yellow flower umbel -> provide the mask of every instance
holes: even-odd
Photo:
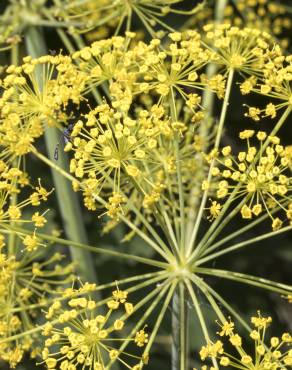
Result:
[[[153,92],[159,97],[159,101],[164,101],[171,97],[173,99],[177,96],[185,100],[188,107],[194,112],[201,102],[201,98],[198,93],[204,86],[199,77],[202,69],[210,59],[213,53],[205,48],[201,42],[201,37],[199,33],[195,31],[187,31],[182,33],[178,32],[170,33],[168,36],[171,41],[168,46],[162,46],[159,39],[154,39],[148,44],[140,42],[137,46],[133,48],[133,52],[140,67],[138,75],[138,86],[141,93],[146,93]]]
[[[249,27],[253,27],[263,31],[271,33],[280,44],[287,47],[288,42],[287,38],[282,38],[286,31],[291,29],[291,19],[287,14],[287,10],[285,5],[273,0],[238,0],[234,9],[245,15],[242,17],[235,16],[234,23],[241,26],[243,23]],[[230,18],[231,5],[226,10],[226,17]]]
[[[230,146],[224,147],[216,159],[218,166],[213,166],[212,173],[215,179],[221,179],[211,184],[215,186],[217,199],[224,199],[236,189],[236,196],[232,200],[239,199],[242,203],[241,214],[244,219],[250,219],[263,213],[267,212],[273,222],[271,227],[275,230],[281,227],[282,222],[279,218],[274,216],[273,210],[278,207],[280,211],[285,211],[287,220],[291,220],[291,179],[289,166],[290,160],[286,150],[280,143],[280,139],[277,137],[267,136],[266,132],[257,131],[256,138],[261,147],[252,146],[250,139],[255,135],[255,131],[251,130],[245,130],[240,133],[240,138],[247,141],[247,150],[239,152],[237,156],[232,155],[232,150]],[[214,212],[210,215],[214,217],[215,209],[211,208]],[[219,213],[219,205],[216,205]]]
[[[68,143],[64,150],[74,150],[74,156],[70,164],[70,171],[74,173],[77,178],[82,180],[85,187],[84,193],[86,206],[90,209],[96,209],[94,196],[99,195],[102,190],[106,197],[108,193],[111,198],[107,208],[112,209],[113,204],[119,205],[125,202],[122,192],[129,196],[133,190],[135,184],[145,191],[150,188],[154,190],[155,186],[152,177],[147,171],[151,173],[151,169],[155,167],[157,171],[162,168],[156,153],[159,137],[165,136],[172,133],[169,120],[164,117],[164,110],[154,105],[150,113],[145,110],[141,110],[135,119],[112,108],[104,103],[88,113],[86,122],[78,121],[75,125],[71,135],[73,143]]]
[[[225,351],[223,344],[219,339],[216,343],[211,343],[201,348],[200,356],[203,361],[211,357],[216,357],[221,367],[254,370],[265,370],[288,369],[292,364],[292,351],[288,349],[292,342],[292,337],[290,333],[285,333],[280,337],[270,337],[269,343],[267,340],[267,328],[272,321],[271,317],[266,318],[261,316],[260,312],[258,312],[258,316],[250,318],[254,328],[250,333],[250,338],[253,340],[255,349],[253,353],[247,352],[244,347],[242,337],[234,331],[234,323],[230,322],[227,322],[223,324],[221,332],[217,333],[222,337],[227,337],[231,345],[235,350],[235,355]],[[203,365],[202,369],[207,369],[207,367]]]
[[[108,87],[113,106],[124,111],[128,110],[133,100],[139,101],[140,105],[144,103],[142,99],[151,100],[148,93],[153,93],[159,104],[170,98],[180,97],[185,100],[187,106],[193,113],[197,111],[201,101],[200,91],[206,86],[200,79],[199,74],[214,53],[202,46],[200,34],[195,31],[186,31],[182,33],[176,31],[167,35],[171,41],[169,45],[162,45],[161,41],[156,38],[147,43],[137,40],[134,33],[128,32],[125,37],[116,36],[106,40],[95,41],[92,45],[74,53],[72,57],[80,70],[87,76],[86,91],[103,84]],[[210,88],[223,94],[225,83],[221,76],[214,76],[210,84]],[[200,111],[200,117],[196,117],[198,122],[203,116]]]
[[[288,48],[289,40],[286,36],[287,31],[290,30],[292,25],[287,6],[285,4],[275,0],[238,0],[235,2],[227,2],[226,7],[222,9],[223,23],[227,23],[241,28],[246,27],[255,29],[269,33],[273,36],[274,40],[283,47]],[[188,21],[188,25],[194,25],[196,29],[201,29],[204,25],[213,21],[216,17],[215,11],[216,7],[216,1],[213,0],[206,4],[202,11],[194,15],[192,19]]]
[[[19,200],[14,204],[9,204],[10,197],[17,196],[21,197],[21,193],[20,189],[29,184],[27,174],[17,168],[7,166],[4,162],[0,160],[0,227],[9,229],[9,225],[11,222],[21,224],[25,222],[35,226],[36,227],[43,227],[46,222],[44,215],[45,211],[42,215],[38,212],[33,213],[30,220],[23,221],[22,216],[24,209],[29,206],[36,207],[47,200],[52,191],[46,190],[42,185],[39,178],[39,186],[36,186],[29,196]],[[33,250],[34,248],[27,246],[27,250]]]
[[[66,0],[61,3],[58,2],[54,8],[56,15],[60,18],[69,21],[71,19],[78,22],[74,29],[78,32],[87,32],[87,35],[90,39],[103,37],[111,32],[115,34],[119,34],[120,30],[131,31],[133,19],[138,20],[144,31],[149,33],[152,37],[156,35],[155,25],[169,30],[171,28],[164,20],[170,13],[184,15],[194,14],[202,8],[201,3],[188,11],[184,10],[184,3],[188,2],[184,0],[155,0],[155,2],[148,0],[137,0],[133,1],[119,0],[114,1],[108,0],[86,0],[81,3],[73,3],[69,0]],[[176,8],[171,6],[176,4]],[[163,34],[160,30],[159,35]],[[87,31],[94,31],[89,33]]]
[[[195,30],[183,33],[175,32],[168,35],[172,43],[162,51],[159,39],[152,40],[149,44],[131,41],[135,34],[127,33],[125,38],[119,36],[97,42],[74,53],[73,58],[81,71],[87,76],[86,94],[94,87],[98,90],[101,86],[107,90],[107,98],[97,99],[98,105],[89,109],[83,118],[76,122],[70,135],[71,139],[64,150],[74,152],[74,157],[71,161],[70,171],[77,179],[73,184],[75,189],[83,192],[86,207],[91,210],[96,210],[99,202],[109,211],[105,212],[116,221],[121,213],[125,214],[137,207],[134,213],[147,211],[150,218],[153,209],[164,196],[163,192],[168,186],[171,196],[178,194],[177,173],[177,162],[181,168],[183,184],[187,193],[195,180],[192,174],[193,169],[202,177],[202,171],[198,163],[201,150],[197,144],[198,139],[196,123],[202,121],[204,114],[200,106],[201,98],[198,91],[204,87],[199,78],[198,73],[207,63],[210,53],[201,46],[200,36]],[[213,90],[223,93],[225,88],[225,81],[219,78],[213,84]],[[186,106],[181,112],[174,112],[176,99]],[[180,151],[178,160],[175,146],[177,141]],[[168,199],[164,198],[166,208],[169,208]]]
[[[46,315],[47,321],[42,334],[47,337],[42,354],[43,359],[48,369],[75,370],[81,367],[84,369],[101,370],[105,369],[108,364],[116,361],[122,364],[129,369],[137,370],[141,369],[140,365],[141,357],[124,352],[119,349],[124,341],[129,341],[129,337],[123,338],[123,334],[125,325],[125,320],[133,313],[133,306],[127,299],[128,293],[118,289],[112,293],[112,297],[105,301],[98,303],[91,299],[90,292],[96,288],[94,284],[85,284],[79,289],[69,289],[64,292],[62,301],[57,301],[51,305]],[[148,335],[141,329],[134,338],[130,338],[138,347],[142,347],[148,340]],[[96,309],[102,305],[106,305],[101,315]]]
[[[67,122],[68,116],[64,111],[70,102],[78,105],[82,97],[82,93],[85,87],[86,75],[80,71],[73,65],[70,57],[59,55],[57,56],[44,56],[37,59],[33,59],[29,56],[25,57],[21,66],[10,65],[6,71],[6,76],[0,83],[4,90],[0,99],[0,115],[1,119],[0,128],[0,146],[4,147],[1,153],[1,157],[12,160],[17,156],[25,155],[30,152],[36,139],[43,135],[45,126],[48,125],[60,127]],[[40,72],[40,76],[36,77],[38,72]]]
[[[160,203],[169,208],[168,192],[172,196],[179,193],[177,178],[177,161],[175,153],[175,137],[179,143],[182,178],[184,188],[186,193],[190,192],[191,183],[197,179],[203,177],[203,170],[199,166],[200,148],[197,143],[199,135],[194,135],[194,128],[192,122],[186,124],[182,121],[172,121],[162,105],[150,104],[143,109],[135,110],[134,102],[127,111],[112,107],[108,104],[102,104],[91,110],[85,117],[85,122],[79,120],[74,126],[71,136],[71,141],[65,146],[65,151],[72,151],[74,156],[70,163],[70,170],[79,181],[74,183],[75,189],[82,189],[85,206],[91,210],[96,210],[100,203],[106,210],[106,214],[116,221],[120,220],[121,214],[125,216],[132,211],[137,217],[136,222],[141,222],[141,217],[137,214],[143,211],[148,217],[153,217],[153,209]],[[173,212],[177,212],[177,208],[173,207]],[[195,168],[196,176],[192,175]],[[188,117],[193,117],[190,111]],[[112,221],[110,226],[114,226]]]
[[[48,296],[55,293],[59,286],[72,281],[72,264],[61,266],[60,261],[64,258],[60,253],[50,254],[41,240],[36,233],[36,229],[44,226],[46,222],[45,213],[32,212],[30,217],[25,215],[31,207],[40,206],[41,202],[46,201],[49,193],[40,183],[28,198],[22,199],[21,188],[29,183],[25,173],[16,168],[9,168],[4,162],[0,161],[0,184],[1,188],[0,193],[0,343],[0,359],[9,362],[13,368],[21,360],[24,352],[31,350],[34,357],[35,353],[34,337],[25,333],[34,327],[35,319],[41,308],[47,304]],[[24,225],[29,225],[35,228],[35,232],[18,228]],[[15,341],[9,338],[15,335],[19,336]]]
[[[131,38],[136,35],[133,33],[127,33],[126,37],[117,36],[104,40],[94,42],[89,46],[75,52],[72,56],[73,61],[77,64],[79,70],[83,72],[88,79],[87,84],[87,91],[93,87],[100,86],[102,83],[111,81],[111,84],[115,85],[114,82],[117,81],[123,86],[127,86],[129,91],[132,84],[131,82],[136,75],[132,73],[137,69],[134,65],[133,55],[127,50],[130,48]]]
[[[254,107],[249,107],[249,111],[245,114],[254,120],[259,122],[260,116],[266,117],[275,118],[278,113],[278,111],[284,108],[289,109],[290,114],[292,107],[291,79],[292,73],[292,55],[285,56],[277,44],[272,51],[270,57],[263,67],[262,72],[253,82],[250,86],[251,87],[244,92],[248,93],[251,91],[268,98],[268,102],[264,108]],[[241,86],[248,83],[246,80]]]
[[[254,76],[260,73],[269,54],[270,41],[271,37],[269,34],[253,28],[240,28],[226,24],[209,24],[204,27],[206,41],[206,45],[212,50],[214,50],[214,62],[229,69],[233,69],[245,74]]]
[[[83,89],[86,77],[73,65],[70,57],[59,55],[57,56],[44,56],[37,59],[33,59],[29,56],[25,57],[21,66],[10,65],[6,70],[7,76],[3,79],[2,84],[5,90],[0,100],[1,116],[5,119],[11,112],[19,114],[19,118],[30,117],[38,117],[42,120],[50,124],[54,125],[56,120],[61,119],[63,114],[61,110],[65,108],[70,101],[77,104],[80,102],[80,96]],[[39,81],[36,72],[37,70],[41,71],[42,81]]]
[[[1,150],[0,154],[0,158],[8,162],[12,162],[19,157],[23,156],[27,154],[32,150],[35,140],[40,137],[43,133],[43,128],[41,120],[38,117],[20,119],[19,115],[16,113],[9,113],[0,125],[0,146]]]
[[[12,368],[21,360],[24,353],[29,351],[33,358],[37,354],[38,337],[33,335],[25,334],[34,327],[36,318],[40,313],[41,308],[46,307],[50,301],[49,295],[54,295],[59,289],[64,284],[71,282],[73,278],[72,272],[73,268],[73,264],[61,265],[60,262],[64,257],[59,253],[48,255],[48,251],[41,245],[36,246],[36,242],[33,235],[31,238],[36,250],[32,252],[27,251],[23,252],[26,237],[22,243],[18,236],[15,236],[14,245],[14,252],[12,255],[6,246],[2,246],[0,256],[0,289],[1,293],[0,298],[0,343],[0,359],[8,362]],[[19,338],[12,340],[9,338],[17,334]]]

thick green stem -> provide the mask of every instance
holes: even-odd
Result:
[[[180,280],[179,287],[179,292],[180,314],[180,369],[183,370],[187,370],[189,366],[188,361],[189,363],[189,357],[188,336],[189,320],[186,299],[186,289],[184,283]]]
[[[19,45],[17,44],[13,46],[11,50],[11,64],[15,66],[19,64]],[[8,244],[8,250],[10,254],[13,254],[15,250],[15,237],[14,233],[9,235]],[[17,204],[17,198],[18,200],[17,192],[13,192],[10,198],[10,206],[16,206]],[[20,163],[19,159],[15,158],[13,161],[13,166],[15,167],[19,167]],[[16,178],[12,181],[14,182],[14,186],[16,186]],[[12,226],[13,225],[15,221],[11,221]]]
[[[68,238],[74,241],[85,243],[87,242],[87,237],[77,196],[73,191],[70,183],[56,171],[52,169],[53,178],[56,190],[56,194],[64,226],[65,232]],[[72,260],[76,262],[78,272],[83,279],[90,281],[96,281],[96,274],[90,252],[78,249],[77,249],[72,246],[70,249]],[[33,27],[29,27],[26,32],[26,42],[28,53],[34,58],[47,54],[47,52],[43,37],[40,29]],[[48,155],[51,160],[54,160],[54,152],[57,144],[60,138],[60,134],[56,128],[46,128],[45,137]],[[68,167],[68,160],[63,152],[59,157],[59,166],[66,170]],[[36,69],[36,71],[40,89],[42,89],[42,81],[41,70]]]
[[[179,332],[180,334],[179,325],[180,325],[179,320],[179,296],[177,291],[176,291],[173,296],[172,301],[172,349],[171,354],[172,352],[171,361],[171,366],[172,370],[178,370],[180,369],[179,364],[179,355],[180,339]]]
[[[219,0],[216,2],[215,15],[215,22],[218,23],[222,22],[224,17],[224,13],[228,0]]]
[[[175,292],[173,296],[172,303],[172,370],[184,370],[188,369],[188,360],[189,356],[188,345],[188,315],[186,301],[186,291],[184,283],[180,281]]]
[[[187,295],[185,283],[181,280],[178,284],[173,296],[172,301],[172,343],[171,370],[187,370],[189,367],[189,345],[188,341],[189,329],[188,331],[189,323],[188,310],[186,300]]]

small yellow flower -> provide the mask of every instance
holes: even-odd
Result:
[[[211,221],[217,218],[220,213],[221,208],[222,208],[221,204],[215,201],[212,201],[212,203],[209,209],[210,215],[208,217],[209,220]]]
[[[148,341],[148,333],[146,333],[144,329],[136,333],[135,339],[135,343],[136,343],[138,347],[143,347]]]
[[[221,325],[221,330],[218,334],[221,336],[226,336],[224,335],[228,336],[232,334],[234,329],[234,323],[231,321],[227,322],[224,322],[222,326]]]

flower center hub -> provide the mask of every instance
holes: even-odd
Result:
[[[190,266],[186,263],[179,262],[173,266],[171,266],[171,270],[174,275],[178,278],[182,280],[186,279],[191,274],[191,270]]]

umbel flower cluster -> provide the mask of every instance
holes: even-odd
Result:
[[[166,208],[170,194],[175,197],[179,196],[186,206],[194,171],[201,172],[195,164],[202,155],[200,137],[196,132],[206,113],[201,108],[200,90],[210,88],[220,97],[224,97],[226,80],[223,73],[209,78],[203,73],[205,66],[211,61],[245,74],[246,78],[240,89],[247,93],[243,86],[251,81],[250,74],[259,72],[277,51],[269,47],[269,36],[252,29],[240,29],[226,25],[215,28],[211,25],[206,27],[206,39],[218,49],[218,52],[201,40],[200,34],[194,31],[169,34],[170,44],[161,52],[160,40],[154,39],[148,45],[142,42],[135,43],[132,39],[134,35],[129,33],[127,38],[115,37],[109,40],[96,42],[91,46],[75,53],[72,57],[86,78],[88,89],[106,82],[111,99],[110,103],[104,101],[85,115],[85,119],[75,123],[64,151],[74,151],[69,170],[80,182],[74,182],[75,189],[82,187],[86,206],[93,211],[97,208],[97,197],[107,197],[106,212],[111,218],[118,218],[119,213],[127,213],[137,201],[142,207],[143,212],[161,202]],[[267,213],[272,205],[287,202],[289,191],[290,151],[279,144],[279,139],[261,131],[257,134],[258,146],[249,146],[247,152],[240,152],[238,168],[229,155],[232,147],[223,148],[225,172],[212,165],[211,177],[221,176],[222,180],[218,184],[217,198],[222,199],[232,193],[234,183],[238,182],[238,189],[244,201],[241,211],[243,217],[249,219],[252,214],[261,215],[263,207]],[[277,108],[270,102],[265,110],[274,119]],[[242,139],[250,139],[254,131],[240,133]],[[271,216],[274,230],[283,222]],[[178,97],[182,99],[183,108],[177,107],[175,101]],[[209,156],[212,162],[217,147]],[[255,118],[251,112],[258,108],[249,108],[249,115]],[[288,221],[290,216],[288,203],[286,214]],[[181,174],[179,182],[177,177],[178,167]],[[209,185],[207,181],[203,185],[204,191]],[[277,195],[282,198],[282,202],[277,200]],[[216,208],[220,209],[221,205],[216,203]],[[210,215],[215,218],[216,212]]]
[[[78,104],[80,101],[81,93],[85,87],[85,78],[82,74],[78,73],[76,67],[72,65],[70,57],[60,55],[55,57],[51,56],[45,56],[38,59],[34,60],[29,56],[24,58],[23,65],[19,66],[12,65],[6,69],[7,74],[1,83],[4,91],[1,97],[0,105],[2,121],[0,136],[0,143],[3,148],[1,152],[1,158],[9,162],[30,152],[33,144],[36,139],[43,135],[44,131],[44,122],[50,126],[57,126],[62,127],[68,121],[69,117],[65,110],[69,103]],[[42,82],[36,78],[35,71],[39,69],[42,71]]]
[[[96,309],[101,306],[101,302],[95,302],[90,296],[86,297],[95,288],[95,284],[86,284],[78,289],[66,289],[63,294],[64,299],[56,301],[50,306],[46,315],[47,322],[44,327],[43,334],[47,338],[45,341],[45,346],[42,352],[42,357],[49,370],[58,368],[74,370],[81,366],[85,369],[101,370],[107,367],[106,363],[108,363],[112,360],[116,360],[130,369],[137,370],[141,368],[139,364],[141,359],[140,357],[119,350],[119,345],[125,341],[129,340],[128,335],[124,340],[121,336],[115,337],[116,333],[124,332],[125,320],[134,312],[134,305],[127,300],[128,292],[117,290],[113,291],[112,296],[106,303],[107,311],[105,314],[97,314]],[[139,347],[143,347],[148,341],[148,335],[144,330],[140,330],[131,340]],[[131,366],[128,364],[129,360],[138,363]],[[119,315],[114,315],[123,308]],[[142,359],[147,364],[147,358]]]
[[[271,136],[267,139],[271,142],[265,147],[262,144],[258,150],[256,146],[251,145],[250,140],[255,134],[255,130],[245,130],[240,133],[240,138],[247,141],[247,150],[239,152],[237,156],[232,155],[232,150],[230,146],[223,147],[216,161],[220,167],[213,167],[212,172],[213,176],[219,178],[218,183],[212,182],[216,189],[216,196],[219,200],[225,198],[237,188],[237,194],[234,200],[244,198],[244,204],[241,209],[241,214],[243,218],[248,219],[259,216],[264,210],[271,217],[273,230],[279,229],[282,225],[282,221],[277,217],[273,217],[271,210],[279,204],[286,215],[287,220],[291,220],[291,211],[292,203],[285,204],[291,190],[291,179],[290,175],[291,159],[290,147],[284,148],[280,143],[280,139],[275,136]],[[216,218],[221,208],[220,202],[214,201],[210,210],[212,217]],[[256,135],[257,142],[261,143],[267,138],[267,134],[262,131],[258,131]],[[282,198],[282,202],[278,200],[278,197]]]
[[[290,348],[292,341],[292,336],[288,333],[284,333],[279,337],[273,336],[267,341],[267,330],[272,321],[272,317],[262,317],[259,311],[258,316],[250,318],[254,329],[250,333],[250,337],[254,344],[254,352],[251,356],[244,348],[242,337],[234,331],[235,329],[234,323],[231,321],[223,323],[221,330],[218,334],[222,337],[227,337],[231,345],[236,351],[236,355],[230,354],[224,350],[224,346],[221,340],[203,347],[200,352],[200,356],[202,360],[206,360],[207,357],[215,357],[219,359],[219,362],[222,367],[228,367],[246,369],[279,369],[292,366],[292,352]],[[203,365],[202,369],[206,369],[207,367]]]
[[[270,0],[239,0],[235,1],[227,2],[226,6],[223,10],[222,19],[223,22],[232,24],[240,27],[245,26],[252,27],[271,33],[282,47],[287,48],[290,40],[287,37],[286,32],[291,29],[291,18],[289,14],[291,10],[289,2],[282,2]],[[190,25],[200,27],[212,19],[214,19],[214,1],[208,2],[205,9],[194,16],[187,22]]]
[[[256,249],[267,240],[292,231],[292,147],[283,133],[291,119],[291,55],[265,30],[247,26],[231,14],[236,9],[242,12],[242,0],[225,9],[231,21],[220,23],[224,15],[198,29],[192,25],[205,19],[204,2],[194,9],[181,8],[182,0],[137,1],[79,0],[47,3],[41,0],[34,3],[11,1],[1,19],[11,25],[0,40],[11,53],[11,62],[1,74],[0,91],[0,359],[13,368],[25,363],[25,355],[29,353],[35,364],[51,370],[105,370],[124,368],[135,370],[156,366],[151,354],[165,338],[172,345],[171,356],[172,370],[186,370],[198,366],[199,356],[193,352],[194,333],[187,334],[190,323],[196,320],[205,345],[200,352],[201,360],[211,359],[213,370],[223,367],[260,370],[289,369],[292,363],[291,336],[288,332],[267,342],[266,329],[272,320],[259,315],[251,320],[253,329],[229,300],[229,292],[217,288],[216,282],[225,280],[268,291],[286,307],[291,300],[292,286],[283,282],[277,282],[252,272],[237,271],[239,264],[223,267],[231,253],[239,253],[244,247]],[[127,242],[122,246],[101,248],[86,240],[85,219],[80,211],[79,197],[94,225],[113,236],[114,243]],[[59,51],[46,55],[40,26],[54,28],[68,51]],[[99,285],[93,253],[112,259],[111,281],[101,272]],[[255,15],[247,17],[251,21],[271,8],[275,14],[283,13],[282,8],[260,1],[247,1]],[[166,21],[171,14],[192,16],[179,30],[173,30]],[[55,210],[55,195],[62,222],[61,231],[57,231],[46,203]],[[123,259],[132,267],[139,263],[138,272],[116,277]],[[219,336],[228,339],[228,345],[216,340],[209,322],[217,320],[221,328]],[[253,343],[254,353],[245,346],[241,330],[246,330]],[[144,26],[144,32],[132,32],[136,21]],[[52,178],[48,182],[49,172],[41,170],[43,165],[52,170]],[[279,36],[289,21],[274,32]],[[21,31],[25,44],[14,37]],[[235,333],[235,320],[242,328]],[[24,23],[19,17],[19,10],[23,11]],[[276,19],[266,24],[278,25]],[[220,267],[214,263],[221,257]]]
[[[48,296],[54,293],[57,287],[72,281],[73,263],[67,263],[64,267],[60,263],[64,256],[58,252],[50,253],[40,239],[36,236],[36,231],[44,226],[46,222],[45,213],[34,212],[30,218],[24,215],[29,206],[39,207],[42,202],[46,201],[50,193],[40,184],[30,191],[30,195],[25,199],[20,199],[21,188],[26,187],[29,183],[25,173],[17,168],[6,165],[2,160],[0,173],[1,185],[0,196],[1,200],[0,207],[0,289],[1,293],[0,300],[0,338],[1,342],[0,349],[0,357],[14,367],[22,359],[24,352],[29,351],[34,358],[38,352],[34,339],[28,335],[23,336],[18,340],[5,342],[4,339],[28,331],[33,328],[35,319],[40,313],[40,309],[48,303]],[[26,234],[14,232],[14,227],[27,223],[33,227],[34,232]],[[9,201],[10,196],[14,199],[13,203]]]

